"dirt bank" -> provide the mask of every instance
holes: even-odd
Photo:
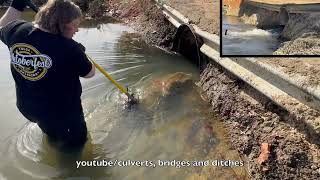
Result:
[[[223,5],[223,13],[228,16],[237,16],[239,15],[240,5],[242,4],[243,0],[224,0],[222,1]]]
[[[203,30],[211,33],[219,35],[220,33],[220,0],[164,0],[165,3],[172,7],[176,9],[184,15],[191,20],[191,24],[195,24],[196,25]]]
[[[274,54],[281,55],[285,54],[286,55],[290,54],[291,55],[320,55],[320,23],[319,18],[320,20],[320,16],[317,12],[316,14],[290,14],[288,23],[286,24],[284,29],[281,34],[281,38],[288,40],[288,41],[281,44],[279,48]]]
[[[225,121],[230,129],[230,135],[233,143],[240,153],[249,159],[249,171],[253,179],[317,179],[320,175],[320,155],[319,146],[314,144],[302,133],[298,131],[288,123],[291,117],[282,109],[274,105],[268,100],[234,77],[221,69],[217,65],[209,64],[201,76],[200,84],[207,93],[213,108]],[[261,152],[259,147],[263,143],[268,143],[270,146],[270,155],[268,160],[261,164],[258,163],[258,158]]]
[[[316,58],[280,58],[264,59],[260,58],[261,61],[267,64],[272,66],[280,71],[282,71],[288,75],[288,76],[294,78],[295,80],[297,76],[303,77],[303,80],[304,86],[308,87],[313,87],[320,86],[320,60]]]
[[[299,37],[295,39],[291,39],[290,41],[283,42],[279,47],[273,54],[276,55],[320,55],[320,33],[312,32],[310,33],[305,33]]]
[[[164,48],[170,48],[175,31],[175,27],[167,21],[166,21],[164,16],[162,14],[161,10],[155,6],[153,1],[145,0],[137,0],[133,1],[129,0],[106,0],[107,6],[107,13],[112,16],[116,18],[121,20],[134,28],[138,32],[143,36],[147,43],[158,46]]]

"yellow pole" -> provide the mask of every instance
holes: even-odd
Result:
[[[127,89],[122,86],[111,77],[105,70],[90,57],[87,55],[88,58],[103,75],[104,73],[105,77],[106,77],[122,92],[128,96],[130,99],[130,96],[127,90]]]

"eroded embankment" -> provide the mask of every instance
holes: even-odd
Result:
[[[284,41],[274,53],[274,54],[279,55],[319,55],[320,53],[320,14],[318,13],[288,13],[288,21],[282,21],[279,12],[273,11],[268,10],[251,4],[246,3],[242,3],[240,7],[239,13],[239,17],[243,20],[244,23],[254,25],[262,29],[266,29],[275,27],[279,25],[284,25],[284,28],[279,38]]]
[[[169,22],[165,20],[165,18],[162,14],[161,10],[155,6],[154,1],[144,0],[127,1],[117,0],[106,0],[107,6],[107,14],[119,19],[130,25],[143,36],[147,43],[155,45],[166,48],[167,47],[171,47],[175,31],[175,27]]]
[[[280,55],[284,54],[297,55],[320,55],[320,14],[318,13],[316,14],[289,14],[289,20],[281,34],[282,38],[289,40],[289,41],[282,43],[278,50],[274,54]]]
[[[200,84],[207,93],[213,108],[224,120],[228,124],[230,136],[233,143],[240,153],[249,159],[249,171],[253,179],[316,179],[320,176],[319,147],[314,144],[313,140],[308,139],[306,135],[298,131],[291,125],[290,121],[294,121],[292,116],[284,110],[278,107],[251,88],[219,67],[217,64],[209,64],[202,74]],[[259,165],[260,146],[263,142],[270,144],[270,155],[268,160]]]

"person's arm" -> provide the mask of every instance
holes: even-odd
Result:
[[[20,18],[21,16],[21,14],[22,12],[12,7],[9,7],[3,16],[1,17],[0,22],[0,29],[4,26],[11,22]]]
[[[82,78],[90,78],[94,76],[95,74],[95,67],[93,63],[91,61],[92,66],[91,71],[85,76]]]
[[[80,67],[80,76],[84,78],[90,78],[94,76],[95,74],[95,67],[93,63],[90,59],[85,53],[86,49],[81,43],[77,43],[79,48],[80,49],[82,53],[80,53],[80,58],[78,59]],[[81,57],[82,55],[82,59]]]
[[[20,18],[21,17],[21,13],[25,8],[29,2],[31,0],[13,0],[10,6],[7,10],[5,14],[1,17],[0,22],[0,29],[4,26],[11,22]]]

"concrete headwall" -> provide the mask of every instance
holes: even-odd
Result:
[[[234,16],[238,16],[239,14],[240,7],[242,3],[245,0],[223,0],[223,7],[224,13],[225,15]]]
[[[265,7],[265,4],[244,0],[223,0],[223,11],[224,15],[235,16],[239,16],[245,22],[243,23],[254,25],[261,28],[267,28],[272,27],[278,25],[284,25],[287,23],[289,16],[288,18],[288,13],[285,8],[280,8],[279,6],[280,11],[274,11],[269,9]]]
[[[264,8],[258,7],[247,2],[245,2],[241,4],[241,5],[239,13],[239,17],[241,18],[244,23],[253,25],[263,29],[266,28],[271,28],[275,26],[280,25],[279,12],[269,10]]]

